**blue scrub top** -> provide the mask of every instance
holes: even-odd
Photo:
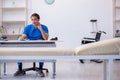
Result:
[[[35,28],[33,24],[29,24],[31,25],[27,25],[24,30],[23,33],[24,34],[28,35],[27,36],[27,39],[32,40],[40,40],[38,39],[44,40],[42,36],[41,31],[37,28]],[[43,31],[48,34],[49,32],[47,26],[41,24]]]

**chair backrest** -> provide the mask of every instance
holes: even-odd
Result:
[[[97,32],[96,35],[95,40],[98,41],[99,41],[102,33],[101,32]]]

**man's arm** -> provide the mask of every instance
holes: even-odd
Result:
[[[42,27],[43,26],[39,25],[38,28],[41,32],[42,36],[44,40],[48,40],[49,35],[43,31]]]
[[[24,40],[28,37],[27,36],[26,34],[22,34],[19,38],[19,40]]]

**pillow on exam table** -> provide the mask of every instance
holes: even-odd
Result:
[[[109,54],[107,55],[112,54],[110,55],[115,54],[119,54],[120,50],[120,39],[118,38],[112,38],[114,39],[110,39],[97,42],[86,44],[79,46],[81,47],[76,48],[76,50],[75,54],[78,55],[92,55],[90,54],[97,55],[104,55],[105,53],[105,55]]]

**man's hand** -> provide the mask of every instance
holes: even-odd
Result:
[[[39,27],[38,28],[41,32],[42,36],[44,40],[48,40],[48,34],[43,31],[41,24],[37,26]]]
[[[27,37],[27,35],[23,34],[19,37],[19,40],[25,40]]]
[[[37,26],[40,31],[42,30],[42,26],[40,24]]]

